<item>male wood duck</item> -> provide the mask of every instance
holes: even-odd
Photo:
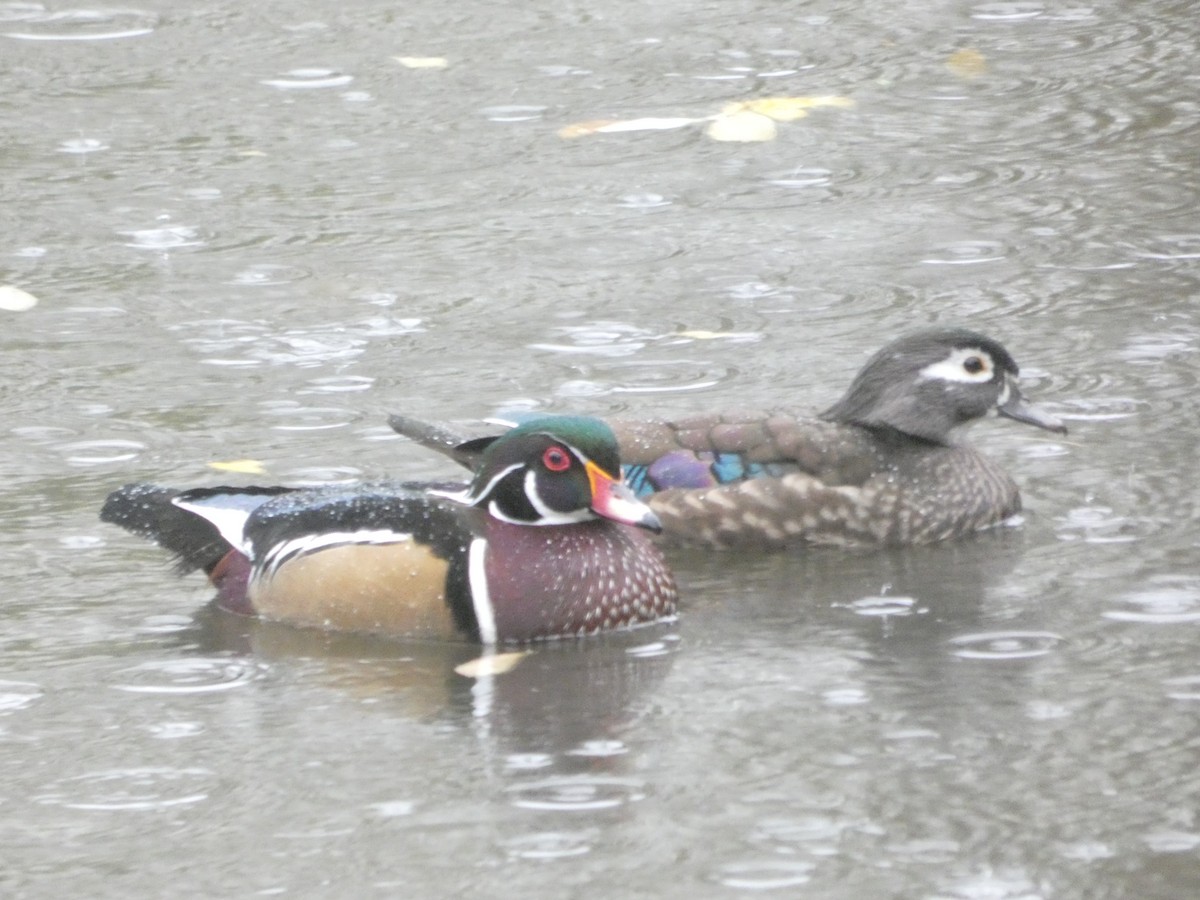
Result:
[[[108,496],[100,518],[154,540],[177,555],[182,572],[202,567],[218,591],[217,603],[228,609],[297,625],[406,637],[460,638],[489,644],[593,633],[652,621],[674,614],[678,594],[672,574],[644,531],[661,531],[656,515],[621,482],[616,438],[607,425],[593,418],[544,417],[470,446],[479,464],[470,485],[406,483],[305,489],[217,487],[178,491],[146,484],[129,484]]]
[[[959,427],[992,413],[1065,435],[1063,422],[1027,403],[1018,389],[1018,366],[1003,346],[982,334],[959,328],[935,328],[906,335],[887,345],[870,359],[838,402],[816,417],[800,417],[787,412],[707,414],[668,420],[613,420],[627,481],[662,520],[666,540],[720,548],[778,549],[796,545],[893,546],[931,543],[997,525],[1021,510],[1020,493],[1014,481],[991,460],[953,438]],[[469,465],[473,449],[449,428],[393,415],[392,428]]]

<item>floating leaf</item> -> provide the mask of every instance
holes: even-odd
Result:
[[[36,297],[29,293],[14,286],[8,285],[0,285],[0,310],[17,312],[26,311],[37,305],[38,301]]]
[[[783,122],[792,121],[807,116],[809,109],[824,107],[850,107],[855,104],[850,98],[834,95],[819,95],[815,96],[779,97],[760,98],[735,105],[745,109],[768,116],[776,121]],[[734,112],[729,107],[722,112]]]
[[[946,65],[952,73],[961,78],[970,79],[979,77],[986,73],[987,68],[986,59],[978,50],[971,48],[964,48],[953,52],[946,61]]]
[[[393,58],[404,67],[412,69],[439,69],[448,67],[448,62],[445,58],[439,57],[420,57],[398,56]]]
[[[268,474],[261,462],[251,459],[240,459],[229,461],[217,461],[208,463],[209,467],[219,471],[229,472],[241,474],[251,474],[255,475]]]
[[[570,139],[593,134],[598,133],[601,128],[609,125],[614,124],[615,120],[590,120],[590,121],[575,123],[562,127],[558,132],[558,136],[565,139]]]
[[[559,130],[559,136],[567,139],[598,133],[614,133],[636,131],[669,130],[681,128],[701,122],[706,119],[674,117],[669,118],[659,117],[647,117],[631,120],[595,120],[568,125]]]
[[[504,653],[483,655],[455,667],[455,672],[465,677],[478,678],[502,674],[511,671],[525,657],[531,655],[531,651],[515,651]]]
[[[728,142],[757,142],[774,140],[777,133],[776,121],[768,116],[745,109],[729,114],[722,114],[712,119],[706,129],[706,135],[714,140]]]
[[[707,122],[706,134],[715,140],[728,141],[764,141],[773,139],[776,134],[774,123],[792,121],[808,116],[808,110],[819,107],[849,107],[855,104],[850,98],[834,95],[816,95],[793,97],[770,97],[727,104],[717,115],[700,118],[676,117],[649,117],[627,120],[594,120],[576,123],[563,127],[558,133],[560,137],[569,139],[593,134],[676,129]]]

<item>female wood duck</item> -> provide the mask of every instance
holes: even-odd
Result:
[[[591,633],[655,620],[674,614],[678,593],[669,569],[644,532],[662,530],[655,514],[621,482],[616,438],[606,424],[593,418],[547,416],[469,446],[479,465],[470,485],[405,483],[308,489],[221,487],[178,491],[145,484],[129,484],[108,496],[100,518],[152,539],[177,555],[183,572],[202,567],[218,590],[217,603],[225,608],[298,625],[409,637],[465,638],[487,644]]]
[[[670,420],[612,420],[628,482],[658,515],[668,540],[705,546],[774,549],[804,544],[847,546],[896,546],[936,542],[993,526],[1016,514],[1021,508],[1019,489],[1006,472],[971,447],[953,442],[953,432],[968,423],[993,413],[1061,434],[1067,431],[1060,420],[1026,403],[1018,388],[1018,366],[1002,345],[974,331],[939,327],[901,337],[880,350],[864,365],[841,400],[813,419],[782,412],[698,415]],[[397,416],[391,419],[394,429],[468,464],[471,444],[460,445],[448,429]]]

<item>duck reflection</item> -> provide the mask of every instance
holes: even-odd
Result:
[[[678,633],[670,622],[580,639],[563,639],[489,650],[465,643],[397,641],[376,637],[304,629],[236,615],[210,605],[197,614],[193,628],[181,635],[198,654],[235,653],[267,662],[316,661],[332,686],[365,703],[385,705],[415,719],[466,724],[487,743],[489,755],[504,760],[509,768],[546,768],[556,772],[608,770],[623,753],[621,735],[639,716],[648,696],[667,676],[680,641]]]

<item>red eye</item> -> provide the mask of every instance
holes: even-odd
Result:
[[[547,469],[553,472],[559,472],[567,470],[571,466],[571,461],[569,456],[561,447],[553,446],[546,449],[542,458],[543,463]]]

